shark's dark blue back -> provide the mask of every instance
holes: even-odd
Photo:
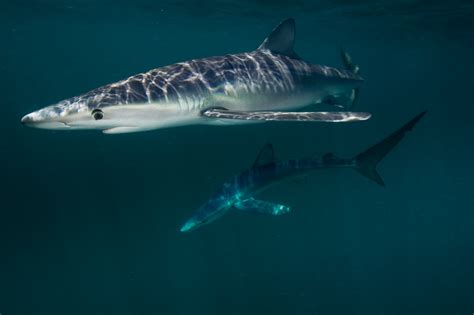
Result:
[[[333,68],[326,66],[310,64],[302,59],[293,51],[294,35],[294,19],[287,19],[275,29],[258,49],[247,53],[231,54],[192,60],[158,68],[132,76],[124,80],[100,87],[82,95],[65,100],[57,104],[58,111],[75,103],[85,103],[90,109],[103,108],[117,105],[178,102],[185,107],[204,107],[211,101],[211,96],[219,95],[233,97],[238,97],[244,94],[274,94],[280,96],[285,93],[291,95],[325,89],[324,96],[350,90],[361,85],[363,80],[359,75],[350,70]]]

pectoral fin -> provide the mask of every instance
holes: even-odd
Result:
[[[290,212],[290,207],[285,205],[277,204],[252,198],[248,198],[250,199],[243,200],[234,204],[234,207],[239,210],[243,211],[263,214],[278,215],[284,214]]]
[[[254,111],[250,112],[236,111],[232,111],[221,108],[212,108],[201,111],[201,114],[206,117],[212,118],[237,120],[256,121],[303,121],[326,122],[346,122],[367,120],[371,117],[371,113],[361,112],[288,112],[266,111]]]

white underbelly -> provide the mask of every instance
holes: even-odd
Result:
[[[254,94],[249,94],[245,93],[238,96],[234,96],[220,95],[212,98],[214,99],[213,106],[226,108],[230,110],[239,111],[288,111],[300,109],[306,106],[317,103],[318,97],[313,93],[276,93]]]

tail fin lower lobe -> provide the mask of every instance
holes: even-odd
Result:
[[[396,131],[388,136],[380,142],[374,145],[365,151],[357,155],[354,159],[356,162],[356,168],[358,172],[382,186],[385,186],[383,179],[379,174],[376,169],[378,163],[398,144],[408,131],[410,131],[426,113],[426,110],[416,116],[411,120]]]

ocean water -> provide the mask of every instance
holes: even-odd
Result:
[[[0,314],[236,314],[429,314],[468,315],[474,313],[474,138],[472,94],[474,90],[474,2],[468,1],[305,1],[262,0],[258,1],[171,1],[26,0],[2,2],[0,6],[0,60],[1,111]],[[339,46],[350,51],[365,80],[356,109],[373,113],[370,121],[349,124],[271,123],[242,126],[192,126],[113,136],[94,131],[66,132],[26,128],[19,119],[28,112],[139,72],[187,59],[253,50],[280,21],[288,17],[296,18],[296,51],[304,60],[339,67]],[[232,212],[193,233],[179,233],[179,228],[224,180],[250,166],[264,143],[270,141],[281,159],[331,152],[349,157],[379,140],[426,108],[428,114],[378,168],[388,186],[383,189],[351,170],[325,170],[275,187],[262,194],[264,199],[291,205],[292,213],[277,218]]]

